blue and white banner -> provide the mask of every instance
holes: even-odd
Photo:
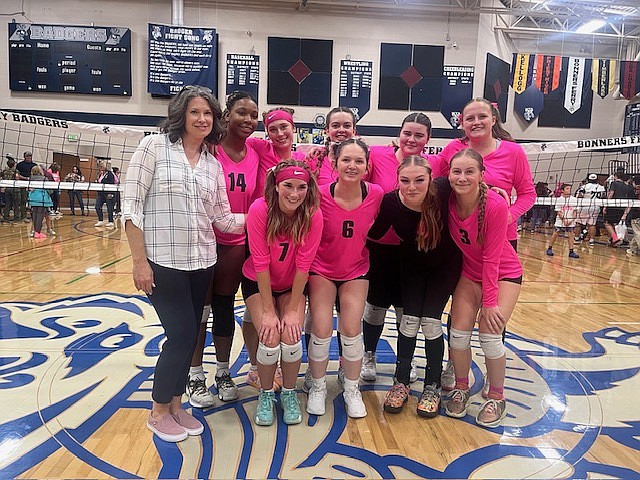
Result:
[[[149,24],[148,33],[148,92],[155,95],[172,95],[179,92],[185,85],[200,85],[210,88],[217,97],[217,38],[215,29],[209,29]]]
[[[246,54],[227,54],[227,67],[226,90],[226,96],[238,90],[250,93],[258,103],[260,57],[258,55]]]
[[[459,127],[459,116],[464,106],[473,96],[473,90],[474,66],[443,66],[443,73],[442,99],[440,111],[454,129]]]
[[[372,70],[372,61],[341,60],[340,71],[339,106],[349,108],[353,111],[357,122],[370,110],[371,98]]]

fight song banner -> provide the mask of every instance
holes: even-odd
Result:
[[[526,54],[513,54],[511,86],[516,93],[519,94],[523,93],[532,83],[535,66],[536,55]]]
[[[560,85],[560,81],[562,66],[562,56],[538,55],[536,61],[536,86],[545,96],[556,90]]]
[[[568,68],[565,88],[564,103],[564,108],[572,114],[581,108],[583,89],[585,85],[589,85],[586,75],[591,75],[591,68],[587,68],[587,61],[585,58],[573,57],[568,57]]]
[[[217,90],[217,41],[215,29],[208,29],[152,24],[148,24],[148,92],[154,95],[172,95],[178,93],[185,85],[198,85],[208,87],[216,94]]]
[[[640,62],[632,61],[620,61],[620,92],[626,99],[630,99],[640,92]]]
[[[615,81],[615,76],[617,61],[613,60],[594,59],[592,66],[592,90],[598,94],[603,99],[614,89]]]

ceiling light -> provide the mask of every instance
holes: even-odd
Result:
[[[599,19],[594,19],[584,24],[577,29],[575,33],[592,33],[598,30],[603,27],[607,23],[603,20]]]

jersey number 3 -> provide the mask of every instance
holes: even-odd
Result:
[[[467,231],[463,229],[459,229],[460,236],[461,234],[460,240],[463,244],[470,245],[471,243],[468,232]]]

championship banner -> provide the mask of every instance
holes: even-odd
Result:
[[[259,70],[260,60],[258,55],[244,54],[227,54],[227,67],[226,90],[226,95],[230,94],[234,91],[244,91],[251,94],[258,103],[259,77]]]
[[[615,75],[617,60],[604,60],[600,59],[598,60],[594,59],[592,69],[592,90],[598,94],[601,98],[605,98],[609,92],[613,90],[615,83]]]
[[[442,102],[440,111],[454,129],[459,126],[459,116],[464,106],[473,95],[474,66],[443,66]]]
[[[620,92],[625,98],[629,99],[635,96],[640,90],[640,62],[630,61],[620,61]]]
[[[148,92],[154,95],[172,95],[178,93],[185,85],[198,85],[210,88],[217,97],[217,42],[215,29],[208,29],[152,24],[148,24]]]
[[[564,99],[564,108],[572,114],[581,108],[582,92],[585,82],[585,74],[587,74],[585,66],[585,58],[569,57],[568,62],[568,68]]]
[[[562,66],[562,57],[558,56],[538,55],[536,65],[536,85],[543,94],[547,95],[558,88],[560,84],[560,78]]]
[[[517,94],[521,94],[531,85],[533,77],[536,56],[529,54],[513,54],[512,71],[512,80],[511,84],[514,90]]]
[[[340,69],[339,106],[348,108],[352,110],[357,122],[370,110],[371,100],[372,70],[372,66],[373,62],[369,61],[345,60],[341,60]]]

